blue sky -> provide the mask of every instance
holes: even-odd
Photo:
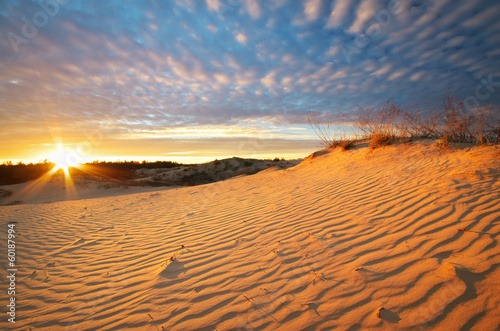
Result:
[[[302,157],[318,148],[317,140],[306,124],[306,115],[309,109],[327,113],[333,118],[340,113],[353,115],[358,108],[380,105],[390,98],[403,105],[438,106],[443,96],[450,93],[468,101],[472,110],[476,105],[500,103],[500,3],[496,1],[351,0],[265,1],[261,0],[103,1],[60,0],[18,1],[9,0],[0,2],[0,138],[3,146],[0,159],[35,160],[61,143],[88,158],[205,160],[236,155]]]

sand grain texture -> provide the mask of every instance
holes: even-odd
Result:
[[[2,239],[0,249],[6,251],[6,223],[16,220],[18,264],[16,328],[38,330],[156,330],[156,324],[160,330],[343,330],[364,328],[390,330],[404,329],[493,330],[500,328],[500,184],[500,148],[496,146],[441,150],[430,142],[424,141],[372,150],[361,147],[351,151],[336,150],[305,160],[298,166],[284,170],[266,172],[207,185],[95,199],[1,207]],[[11,328],[3,314],[0,329]],[[2,289],[7,287],[6,279],[2,277]]]

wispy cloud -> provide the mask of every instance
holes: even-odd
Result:
[[[221,5],[221,0],[206,0],[206,2],[207,6],[210,11],[218,11],[220,9]]]
[[[334,0],[332,8],[326,27],[329,28],[337,28],[341,26],[343,22],[347,21],[350,8],[354,2],[351,0]]]
[[[320,0],[309,0],[305,3],[304,8],[304,13],[308,21],[315,20],[319,17],[321,10],[322,2],[324,1]]]
[[[362,33],[366,29],[366,25],[370,19],[374,19],[376,13],[381,7],[381,2],[377,0],[362,0],[357,9],[355,19],[350,27],[348,31],[351,33]]]
[[[261,14],[261,8],[259,3],[258,0],[246,0],[245,2],[246,8],[249,14],[252,18],[256,19],[260,18]]]

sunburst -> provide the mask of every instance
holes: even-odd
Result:
[[[48,160],[55,163],[55,170],[62,169],[67,175],[69,167],[76,167],[77,163],[72,156],[73,151],[65,149],[62,145],[58,145],[56,150],[48,154],[47,157]]]

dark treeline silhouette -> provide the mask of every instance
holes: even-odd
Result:
[[[95,161],[83,164],[81,167],[71,167],[69,170],[71,176],[81,176],[87,174],[95,176],[107,177],[117,179],[127,179],[138,178],[134,171],[138,169],[145,168],[151,169],[158,168],[170,168],[184,166],[184,164],[168,161],[144,161],[140,162],[134,161],[116,161],[112,162],[102,161]],[[40,177],[55,167],[55,163],[46,160],[43,162],[25,164],[21,162],[14,164],[10,161],[0,164],[0,185],[9,185],[23,183]]]
[[[136,174],[135,170],[146,168],[149,169],[166,168],[170,168],[182,166],[186,166],[184,164],[180,164],[176,162],[166,161],[144,161],[140,162],[134,161],[115,161],[111,162],[103,161],[94,161],[94,162],[83,164],[81,168],[75,167],[69,168],[71,176],[77,176],[87,174],[94,176],[98,176],[106,178],[110,178],[120,180],[127,180],[139,178],[141,177]]]
[[[144,161],[140,162],[136,161],[93,161],[84,165],[89,166],[96,166],[102,168],[107,168],[121,170],[135,170],[143,168],[153,169],[160,168],[171,168],[180,166],[184,165],[179,163],[170,161]]]
[[[8,185],[21,183],[38,178],[52,169],[56,165],[53,163],[46,160],[41,163],[32,164],[34,163],[25,164],[21,162],[14,164],[11,161],[0,164],[0,185]]]

